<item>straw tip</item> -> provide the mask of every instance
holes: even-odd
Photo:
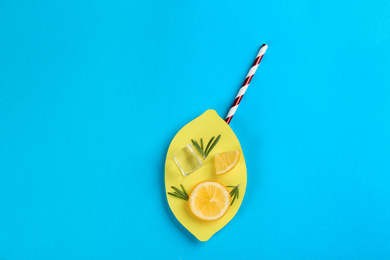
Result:
[[[267,44],[263,44],[260,49],[258,55],[259,56],[264,55],[268,48],[268,45]]]

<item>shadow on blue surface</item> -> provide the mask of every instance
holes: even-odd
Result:
[[[160,184],[161,193],[159,194],[164,194],[164,196],[161,196],[162,203],[167,214],[172,222],[176,227],[178,229],[192,242],[197,244],[201,244],[203,242],[201,242],[188,231],[176,218],[170,208],[168,202],[166,198],[165,181],[165,174],[159,174],[160,178]],[[165,156],[162,156],[161,163],[158,168],[158,171],[161,171],[161,169],[165,169]],[[170,144],[169,140],[169,144],[164,146],[164,147],[168,147],[163,151],[166,153]]]

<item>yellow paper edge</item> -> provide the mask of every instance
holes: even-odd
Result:
[[[183,127],[176,135],[173,139],[168,149],[165,166],[165,180],[166,192],[168,203],[173,213],[180,223],[196,237],[201,241],[206,241],[229,222],[236,214],[243,200],[247,183],[247,174],[244,156],[239,142],[236,136],[228,124],[213,110],[207,110],[206,112]],[[241,183],[240,190],[240,196],[229,209],[225,216],[218,220],[209,222],[197,219],[190,211],[187,201],[179,199],[167,194],[167,192],[172,192],[171,185],[179,188],[181,183],[189,195],[193,188],[199,183],[206,180],[215,180],[220,182],[227,186],[234,186]],[[173,159],[173,154],[190,143],[192,138],[199,142],[202,137],[205,146],[212,136],[216,136],[221,133],[221,139],[209,155],[203,162],[203,166],[186,177],[183,176]],[[240,150],[240,158],[238,163],[230,172],[220,176],[215,175],[214,154],[234,150]]]

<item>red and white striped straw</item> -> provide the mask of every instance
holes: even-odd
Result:
[[[249,85],[251,80],[257,69],[260,62],[268,47],[266,44],[263,44],[258,53],[254,62],[245,79],[245,80],[236,97],[233,104],[230,109],[225,119],[226,123],[229,124],[237,109],[243,96],[245,93]]]

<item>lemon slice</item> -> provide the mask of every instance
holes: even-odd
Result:
[[[219,219],[223,217],[229,208],[231,201],[230,194],[227,188],[222,184],[218,182],[214,181],[206,181],[198,184],[192,191],[189,198],[189,205],[192,212],[195,216],[202,220],[211,221]]]
[[[216,174],[219,175],[226,173],[232,169],[236,166],[239,160],[240,154],[238,150],[233,151],[215,154],[215,162]]]

